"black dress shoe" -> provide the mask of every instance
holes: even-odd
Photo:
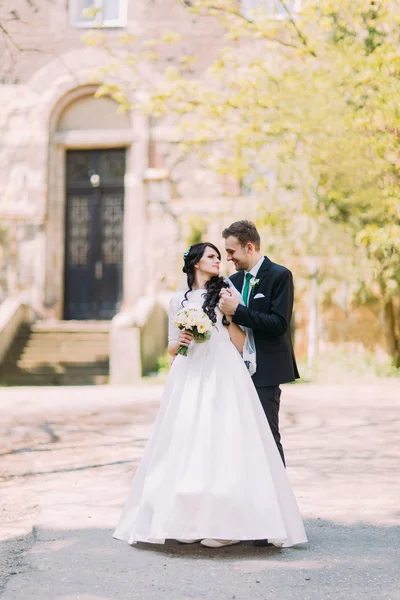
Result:
[[[275,545],[273,544],[268,541],[268,539],[259,539],[253,541],[253,545],[257,547],[267,547]]]

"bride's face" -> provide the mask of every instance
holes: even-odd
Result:
[[[219,275],[220,269],[220,259],[218,255],[214,249],[210,247],[206,247],[202,257],[195,267],[200,275],[200,273],[209,277],[210,278]]]

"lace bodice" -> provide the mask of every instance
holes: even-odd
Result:
[[[182,302],[185,297],[185,291],[175,293],[170,302],[169,313],[169,332],[168,337],[169,341],[174,341],[178,340],[180,332],[179,328],[174,324],[175,316],[179,309],[182,308]],[[222,324],[223,315],[217,306],[216,310],[217,320],[216,326],[212,329],[212,336],[209,342],[230,342],[230,337],[227,327]],[[202,307],[204,300],[205,289],[201,290],[194,290],[189,293],[187,297],[188,301],[183,304],[184,307],[194,306],[198,307]]]

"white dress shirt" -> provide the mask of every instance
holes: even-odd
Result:
[[[250,271],[245,271],[245,274],[242,289],[242,294],[243,294],[245,282],[246,282],[246,274],[249,272],[252,276],[252,277],[250,281],[250,286],[252,281],[256,278],[259,270],[261,266],[265,259],[263,255],[260,260],[254,266]]]

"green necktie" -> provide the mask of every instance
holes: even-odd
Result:
[[[245,279],[246,279],[243,290],[242,295],[244,301],[246,306],[248,306],[250,284],[250,282],[253,277],[251,273],[246,273]]]

